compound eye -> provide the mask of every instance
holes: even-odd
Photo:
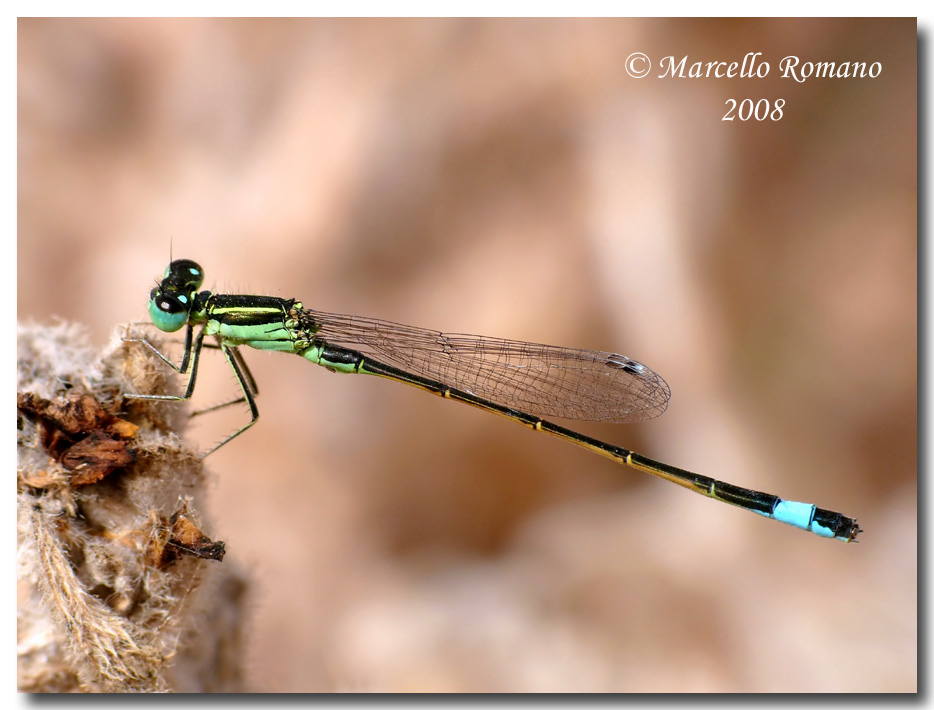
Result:
[[[170,279],[176,284],[186,290],[195,290],[200,287],[203,282],[204,274],[202,267],[192,260],[184,259],[174,261],[167,267],[164,278]]]
[[[165,332],[175,332],[185,325],[188,319],[188,308],[175,295],[159,294],[156,288],[149,302],[149,310],[151,319],[155,326]]]

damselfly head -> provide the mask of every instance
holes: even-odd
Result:
[[[150,292],[149,308],[150,316],[155,326],[165,332],[175,332],[184,326],[188,319],[196,294],[196,290],[201,286],[204,276],[203,270],[196,262],[185,259],[171,261],[165,272],[162,282]]]

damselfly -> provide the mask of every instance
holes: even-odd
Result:
[[[441,396],[486,410],[701,494],[822,536],[850,542],[862,531],[855,519],[810,504],[790,501],[680,469],[546,421],[541,416],[622,423],[647,420],[664,413],[671,393],[665,381],[648,367],[617,353],[573,349],[480,336],[444,333],[368,318],[321,312],[305,308],[298,300],[264,296],[219,294],[200,290],[205,273],[197,263],[185,259],[170,262],[159,285],[150,292],[149,311],[154,326],[169,333],[186,327],[184,354],[179,366],[145,339],[139,340],[179,373],[188,374],[187,386],[182,396],[127,394],[132,398],[187,401],[193,394],[200,354],[207,336],[213,336],[237,378],[243,396],[219,406],[245,401],[252,414],[250,421],[204,454],[210,454],[253,425],[259,416],[255,398],[258,389],[238,347],[244,345],[261,350],[294,353],[335,372],[373,375],[411,385]]]

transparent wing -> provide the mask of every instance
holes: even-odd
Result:
[[[597,351],[581,350],[488,337],[433,331],[371,318],[304,310],[302,326],[330,344],[360,351],[384,363],[509,407],[535,415],[578,420],[617,422],[636,422],[656,417],[665,411],[670,395],[668,384],[648,367],[619,354]]]

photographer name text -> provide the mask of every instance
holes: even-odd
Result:
[[[760,59],[762,52],[749,52],[740,61],[689,62],[687,55],[678,60],[673,56],[663,57],[660,62],[658,78],[763,78],[769,75],[771,68],[770,62]],[[778,64],[779,76],[784,79],[791,79],[799,83],[818,78],[830,79],[877,78],[882,72],[881,62],[847,61],[842,62],[820,61],[802,61],[798,56],[790,55],[780,60]]]

